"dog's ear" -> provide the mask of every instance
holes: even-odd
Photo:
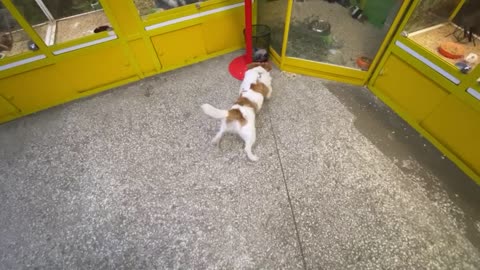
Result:
[[[251,69],[259,66],[263,67],[265,70],[270,71],[272,70],[272,65],[268,62],[253,62],[247,65],[247,69]]]

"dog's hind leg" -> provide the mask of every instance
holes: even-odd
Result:
[[[268,90],[268,92],[266,96],[266,99],[270,99],[271,97],[272,91],[272,87],[271,86],[267,86]]]
[[[226,130],[226,128],[225,123],[222,122],[220,129],[217,133],[215,137],[213,138],[211,142],[215,145],[219,145],[224,134]]]
[[[248,157],[251,161],[258,161],[259,159],[257,156],[252,153],[252,147],[254,144],[256,140],[256,136],[255,133],[251,134],[247,134],[243,133],[241,136],[245,143],[245,147],[244,149]]]

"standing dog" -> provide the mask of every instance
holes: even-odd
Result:
[[[208,104],[203,104],[201,107],[205,114],[217,119],[221,119],[221,124],[220,129],[212,141],[215,144],[219,144],[225,132],[238,134],[245,141],[245,151],[248,158],[252,161],[257,161],[258,157],[252,153],[252,147],[256,140],[256,133],[255,122],[256,114],[261,108],[265,98],[270,98],[272,92],[271,81],[271,77],[269,73],[271,66],[266,66],[267,70],[259,64],[254,64],[249,66],[250,69],[246,72],[245,77],[240,90],[240,96],[232,107],[228,110],[224,110],[218,109]]]

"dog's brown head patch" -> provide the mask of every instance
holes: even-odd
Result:
[[[263,97],[266,97],[268,94],[268,87],[263,83],[257,81],[257,83],[251,84],[250,87],[253,91],[257,92],[263,95]]]
[[[237,104],[241,106],[251,107],[252,108],[256,111],[258,110],[257,105],[253,102],[247,98],[240,96],[237,100],[235,104]]]
[[[253,62],[247,65],[247,69],[251,69],[259,66],[263,67],[265,70],[270,71],[272,70],[272,65],[268,62]]]
[[[226,119],[227,123],[235,121],[237,121],[239,122],[241,126],[245,125],[247,121],[246,120],[241,113],[242,112],[238,109],[230,109],[228,112],[227,118]]]

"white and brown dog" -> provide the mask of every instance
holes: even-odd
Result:
[[[253,63],[249,65],[240,89],[240,93],[239,97],[233,106],[228,110],[220,110],[208,104],[203,104],[201,107],[204,113],[214,118],[221,119],[221,124],[220,129],[212,141],[215,144],[219,144],[225,132],[238,134],[245,141],[245,151],[248,157],[252,161],[257,161],[258,157],[252,153],[252,147],[256,140],[256,133],[255,120],[256,114],[261,108],[265,98],[269,99],[272,93],[271,78],[269,72],[272,68],[269,63]]]

